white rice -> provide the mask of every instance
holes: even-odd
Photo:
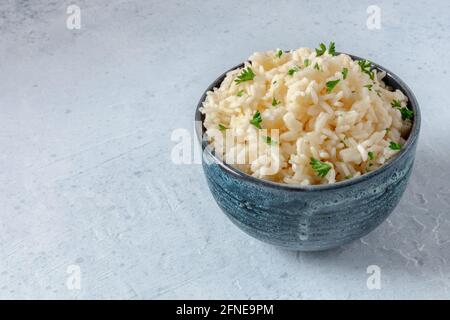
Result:
[[[345,54],[334,56],[327,52],[319,57],[314,49],[302,48],[277,56],[278,50],[254,53],[242,68],[229,72],[219,87],[208,93],[201,109],[205,116],[204,124],[209,138],[218,155],[237,168],[255,177],[283,183],[307,185],[312,184],[328,184],[358,176],[377,169],[398,151],[390,148],[391,141],[403,146],[411,126],[411,119],[403,120],[399,109],[391,106],[392,100],[398,100],[404,108],[407,104],[407,98],[400,90],[392,91],[381,80],[386,75],[373,70],[374,79],[364,72],[358,63]],[[322,161],[331,168],[322,177],[311,165],[312,158]],[[255,75],[252,80],[236,83],[237,77],[249,66]],[[261,115],[261,129],[250,123],[257,110]],[[326,82],[340,79],[336,86],[328,93]],[[342,72],[345,67],[349,70],[345,79]],[[288,71],[294,68],[295,72],[291,76]]]

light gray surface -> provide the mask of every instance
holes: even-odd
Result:
[[[434,1],[433,5],[417,1],[354,1],[352,5],[334,1],[309,2],[291,1],[125,1],[1,1],[0,9],[0,298],[399,298],[450,298],[450,169],[450,100],[449,95],[450,1]],[[371,59],[396,72],[415,92],[422,110],[423,124],[414,173],[405,195],[389,220],[365,238],[334,251],[307,254],[283,251],[252,239],[234,227],[220,211],[211,197],[199,165],[178,166],[171,163],[171,132],[178,127],[191,131],[195,105],[205,87],[223,71],[247,58],[253,51],[316,45],[329,40],[337,41],[337,49]],[[66,8],[71,2],[81,7],[81,30],[66,29]],[[381,30],[368,30],[366,7],[376,3],[381,9]],[[368,290],[366,267],[377,264],[381,269],[381,290]],[[82,277],[80,290],[69,290],[66,284],[69,265],[79,265]]]

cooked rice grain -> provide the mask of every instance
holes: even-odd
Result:
[[[397,152],[388,148],[391,141],[403,145],[411,126],[410,119],[403,120],[399,109],[391,106],[392,100],[398,100],[402,106],[407,106],[407,98],[400,90],[392,91],[381,81],[386,73],[374,71],[374,80],[361,70],[360,66],[347,55],[343,54],[332,56],[328,52],[318,57],[313,49],[301,48],[278,56],[275,51],[253,53],[244,67],[229,72],[219,87],[207,93],[201,112],[205,115],[204,124],[212,144],[226,162],[255,177],[283,183],[307,185],[312,184],[328,184],[358,176],[377,169]],[[309,164],[312,157],[332,166],[324,177],[320,177]],[[253,79],[239,83],[234,82],[244,68],[252,68],[255,75]],[[256,112],[261,112],[261,130],[250,123]],[[340,79],[332,90],[327,90],[327,82]],[[220,132],[226,140],[216,139],[219,126],[228,128]],[[345,79],[342,72],[344,68],[349,69]],[[274,129],[278,130],[278,135],[272,135]],[[232,161],[235,156],[241,161]],[[318,63],[319,69],[313,68]],[[230,139],[235,143],[228,143]]]

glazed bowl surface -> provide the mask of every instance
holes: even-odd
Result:
[[[203,123],[204,118],[199,109],[205,99],[207,92],[220,85],[227,72],[243,66],[242,64],[232,68],[216,79],[205,91],[198,104],[195,115],[197,136],[202,146],[203,158],[202,163],[205,176],[210,190],[218,205],[234,224],[251,236],[265,242],[288,249],[304,251],[314,251],[334,248],[357,239],[372,231],[386,219],[395,208],[406,188],[413,166],[420,128],[421,117],[418,103],[413,93],[399,77],[380,65],[372,63],[375,69],[387,72],[383,81],[394,89],[400,89],[408,98],[408,106],[414,113],[413,124],[408,138],[401,150],[386,164],[376,170],[355,178],[333,184],[304,186],[283,184],[255,178],[229,165],[214,155],[214,151],[208,144]],[[349,55],[355,60],[362,60],[358,56]]]

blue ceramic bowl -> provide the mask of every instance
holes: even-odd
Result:
[[[199,102],[196,112],[196,133],[202,144],[203,156],[203,167],[208,185],[218,205],[234,224],[251,236],[267,243],[294,250],[307,251],[323,250],[339,246],[364,236],[382,223],[395,208],[404,192],[412,170],[420,127],[421,116],[416,98],[404,82],[391,72],[376,64],[372,64],[375,68],[386,72],[385,83],[395,89],[399,89],[408,97],[409,103],[408,107],[414,111],[413,125],[409,137],[400,151],[385,165],[374,171],[355,178],[329,185],[298,186],[271,182],[253,177],[223,162],[207,147],[208,143],[204,137],[203,116],[199,110],[206,96],[206,92],[221,85],[226,73],[217,78],[206,90]],[[244,66],[241,64],[228,71]],[[362,58],[352,56],[356,61]]]

